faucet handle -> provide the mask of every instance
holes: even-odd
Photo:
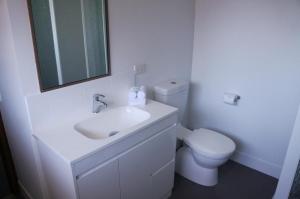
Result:
[[[93,111],[91,112],[95,113],[99,113],[102,109],[107,107],[108,106],[106,102],[104,102],[103,98],[105,98],[105,96],[101,94],[94,94],[93,97]]]

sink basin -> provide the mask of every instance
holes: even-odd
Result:
[[[143,110],[136,108],[137,107],[123,106],[125,107],[120,107],[108,110],[101,112],[96,116],[78,123],[74,126],[75,130],[87,137],[91,139],[105,139],[111,137],[120,133],[125,130],[135,126],[145,121],[150,118],[150,114]]]

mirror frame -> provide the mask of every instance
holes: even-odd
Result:
[[[107,0],[103,0],[105,3],[105,18],[106,36],[107,62],[107,70],[108,68],[107,74],[102,75],[98,75],[98,76],[72,82],[66,83],[62,85],[58,85],[54,87],[46,88],[47,89],[42,88],[42,83],[41,79],[40,70],[39,55],[37,47],[37,41],[36,41],[33,17],[31,4],[31,0],[27,0],[27,4],[31,29],[31,34],[33,43],[35,60],[36,64],[37,75],[38,77],[40,90],[42,93],[45,92],[62,88],[69,86],[94,80],[105,77],[111,76],[111,66],[110,47],[109,26],[108,2]]]

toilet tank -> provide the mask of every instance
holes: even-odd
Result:
[[[179,118],[180,122],[182,122],[186,107],[188,96],[189,83],[188,81],[180,80],[174,80],[170,81],[167,81],[160,84],[154,87],[154,97],[156,101],[175,107],[179,109]]]

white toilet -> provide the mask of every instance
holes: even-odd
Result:
[[[179,124],[177,136],[178,139],[184,141],[183,147],[179,148],[176,155],[176,172],[182,176],[196,183],[206,186],[215,186],[218,182],[218,167],[225,163],[233,153],[236,147],[235,143],[229,138],[221,134],[211,130],[201,128],[191,131],[185,128],[180,124]],[[154,92],[155,100],[178,108],[179,110],[179,120],[182,121],[187,101],[189,84],[185,81],[175,80],[173,81],[168,81],[160,84],[154,87]]]

